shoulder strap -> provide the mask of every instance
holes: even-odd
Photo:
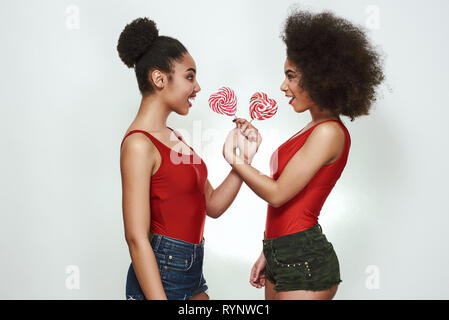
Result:
[[[142,130],[131,130],[123,139],[120,148],[121,149],[126,138],[130,135],[137,132],[140,132],[144,134],[155,144],[159,151],[160,151],[159,144],[162,144],[159,140],[146,131]]]
[[[195,152],[193,148],[184,141],[180,135],[178,135],[178,133],[174,130],[171,128],[167,126],[167,128],[168,128],[175,134],[177,138],[190,148],[193,152]]]

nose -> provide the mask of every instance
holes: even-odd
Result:
[[[201,87],[200,87],[198,82],[196,82],[196,86],[195,90],[196,94],[197,92],[201,91]]]
[[[288,87],[286,83],[287,81],[287,79],[285,79],[281,84],[280,89],[281,91],[286,92],[288,89]]]

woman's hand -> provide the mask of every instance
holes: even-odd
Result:
[[[238,146],[240,152],[239,156],[244,159],[245,163],[251,164],[253,158],[257,152],[262,140],[262,137],[256,128],[243,118],[237,118],[234,120],[236,123],[236,128],[239,128],[239,130],[231,130],[231,132],[227,139],[229,150],[228,154],[231,159],[231,150],[235,151]],[[232,132],[235,136],[231,138]],[[231,163],[230,161],[227,162]]]
[[[255,287],[258,288],[265,286],[265,276],[264,271],[266,264],[266,260],[263,252],[263,250],[261,254],[253,266],[251,271],[250,278],[250,284]]]
[[[229,132],[227,137],[223,146],[223,155],[226,161],[230,164],[234,164],[238,162],[243,163],[243,160],[236,154],[236,150],[238,146],[238,142],[237,141],[239,138],[238,134],[240,130],[236,127]]]
[[[261,143],[262,139],[262,137],[258,131],[258,129],[245,119],[243,118],[236,118],[234,121],[236,124],[238,128],[240,128],[241,133],[245,136],[252,142],[257,142],[257,147],[259,147]]]
[[[240,162],[240,163],[244,162],[250,164],[253,158],[257,152],[262,140],[262,137],[256,128],[253,126],[246,120],[242,118],[236,118],[236,128],[232,129],[229,133],[226,139],[225,143],[223,147],[223,155],[229,164],[234,164]],[[237,147],[241,153],[237,155],[236,151]]]
[[[260,145],[262,141],[262,137],[256,128],[252,125],[246,120],[242,118],[237,118],[235,122],[237,126],[240,130],[240,134],[238,140],[237,139],[239,150],[243,152],[244,158],[247,163],[251,163],[253,158],[257,152]]]

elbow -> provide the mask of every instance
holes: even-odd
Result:
[[[137,239],[130,237],[131,238],[125,237],[126,242],[128,246],[128,248],[130,248],[135,247],[138,243]]]
[[[210,211],[207,211],[206,214],[207,216],[214,219],[215,219],[219,217],[214,213]]]
[[[266,195],[265,200],[270,206],[274,208],[278,208],[280,207],[286,202],[283,195],[286,193],[281,190],[280,189],[276,183],[275,187],[270,190]]]
[[[149,243],[149,239],[137,236],[125,236],[125,239],[127,244],[130,249],[135,248],[141,247],[143,243],[144,244]]]
[[[282,205],[280,205],[277,203],[273,202],[269,202],[269,205],[274,208],[277,208],[281,206]]]
[[[223,213],[222,211],[216,210],[207,210],[207,216],[211,218],[216,219],[220,217]]]
[[[206,205],[206,212],[207,216],[212,217],[210,218],[216,219],[220,217],[226,210],[228,208],[223,208],[223,207],[218,205],[214,205],[211,203],[208,204],[210,205]]]
[[[270,199],[269,199],[268,203],[271,207],[276,208],[280,207],[285,203],[280,199],[272,197],[274,198]]]

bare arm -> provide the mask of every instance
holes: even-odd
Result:
[[[240,189],[243,182],[239,175],[232,169],[227,176],[219,186],[215,190],[208,179],[205,184],[206,212],[209,217],[213,218],[217,218],[221,216],[229,207],[232,203],[236,197]],[[249,163],[252,161],[245,156],[245,161]],[[182,137],[180,133],[176,132],[178,136]]]
[[[218,188],[214,189],[207,179],[205,191],[206,195],[207,211],[208,216],[215,218],[217,218],[222,215],[232,203],[240,189],[243,181],[239,174],[234,170],[231,171],[226,178]],[[236,141],[243,149],[241,149],[241,155],[245,163],[250,164],[261,142],[261,137],[260,134],[256,144],[250,144],[248,140],[245,136],[253,135],[253,137],[258,135],[258,131],[254,126],[246,127],[246,126],[242,128],[239,123],[236,123],[236,128],[233,130],[240,130],[244,135],[240,136],[241,141]],[[222,153],[226,153],[225,148]]]
[[[288,201],[301,191],[309,182],[320,168],[341,152],[344,145],[344,134],[339,127],[337,129],[338,124],[330,123],[323,123],[315,128],[310,135],[301,149],[297,151],[287,164],[284,169],[280,177],[276,180],[263,174],[248,164],[238,161],[231,164],[233,168],[256,194],[274,207],[279,207]]]
[[[123,214],[125,233],[125,238],[128,245],[134,270],[140,286],[147,300],[156,299],[164,300],[166,297],[162,284],[156,259],[149,240],[150,220],[150,202],[149,195],[151,176],[155,163],[155,156],[156,148],[149,139],[141,134],[137,133],[128,137],[123,144],[120,160],[121,173],[122,179],[122,198]]]
[[[213,218],[217,218],[221,216],[229,207],[232,203],[236,197],[241,187],[243,181],[237,173],[232,169],[228,175],[220,185],[215,190],[207,179],[205,187],[206,203],[206,211],[208,216]]]

